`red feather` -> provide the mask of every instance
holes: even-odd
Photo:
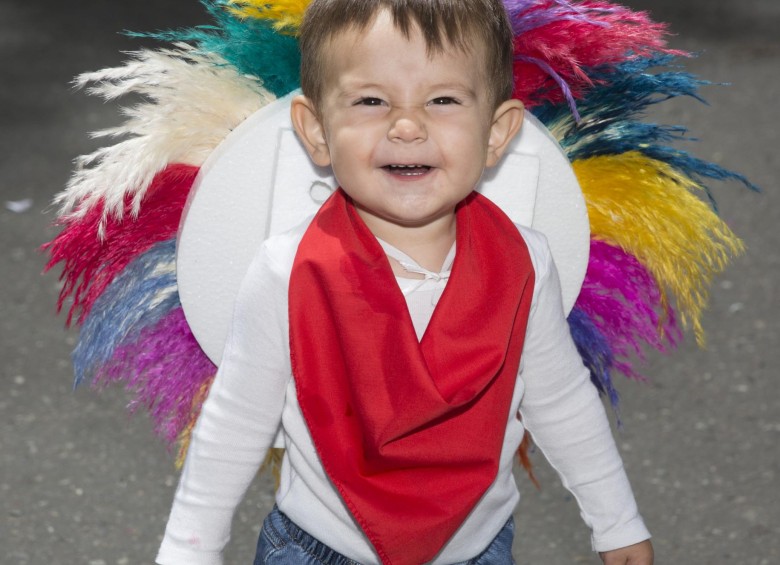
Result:
[[[125,213],[121,220],[111,216],[104,218],[103,205],[94,206],[84,216],[70,215],[57,222],[63,226],[62,231],[50,242],[41,247],[51,256],[44,270],[49,270],[59,263],[65,263],[60,278],[64,283],[58,301],[58,312],[70,296],[74,300],[68,311],[67,324],[71,324],[76,315],[78,325],[82,323],[95,301],[118,274],[136,257],[158,242],[175,237],[187,198],[199,168],[187,165],[173,164],[156,175],[145,196],[137,216],[132,215],[132,200],[128,197],[125,202]],[[100,237],[98,229],[102,222],[105,236]]]
[[[592,84],[585,71],[607,65],[613,66],[637,56],[647,56],[661,52],[682,56],[687,53],[666,48],[667,25],[653,22],[645,12],[635,12],[614,4],[603,2],[578,2],[571,18],[558,17],[518,34],[515,39],[515,96],[532,106],[546,102],[561,103],[566,97],[559,84],[543,66],[546,65],[568,84],[575,99],[581,98]],[[512,15],[513,20],[538,16],[538,12],[562,9],[556,0],[542,0],[529,9]]]

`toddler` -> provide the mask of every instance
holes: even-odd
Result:
[[[314,217],[292,231],[266,240],[254,259],[240,289],[223,359],[195,429],[157,562],[164,565],[221,564],[233,513],[279,432],[286,448],[275,507],[262,526],[255,564],[512,564],[513,511],[520,497],[512,475],[513,458],[527,430],[573,494],[592,533],[593,546],[607,564],[651,565],[652,551],[598,395],[568,333],[555,266],[543,235],[513,224],[494,204],[474,191],[485,168],[496,165],[523,122],[523,105],[512,97],[512,34],[501,0],[313,0],[300,30],[302,95],[292,100],[291,115],[297,134],[316,165],[331,166],[340,187]]]

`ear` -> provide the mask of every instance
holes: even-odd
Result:
[[[488,148],[486,166],[491,167],[496,165],[500,160],[509,144],[520,130],[523,122],[524,112],[524,107],[521,101],[513,98],[502,103],[494,112],[488,144]]]
[[[318,116],[317,110],[311,100],[302,94],[293,98],[290,111],[293,126],[298,136],[315,164],[319,166],[328,166],[331,162],[324,128]]]

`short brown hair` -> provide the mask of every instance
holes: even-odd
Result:
[[[323,85],[322,69],[326,67],[322,58],[323,48],[334,35],[345,29],[362,31],[372,23],[381,8],[389,11],[397,28],[408,38],[414,23],[419,27],[430,53],[442,52],[448,45],[467,51],[474,40],[481,41],[485,49],[487,86],[495,107],[511,97],[513,89],[513,34],[502,0],[313,0],[307,9],[298,34],[301,53],[301,85],[303,92],[318,107],[321,100]]]

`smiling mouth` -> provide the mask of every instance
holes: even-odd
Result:
[[[433,168],[430,166],[416,164],[404,165],[391,164],[383,167],[382,168],[392,174],[403,176],[420,176],[425,174]]]

